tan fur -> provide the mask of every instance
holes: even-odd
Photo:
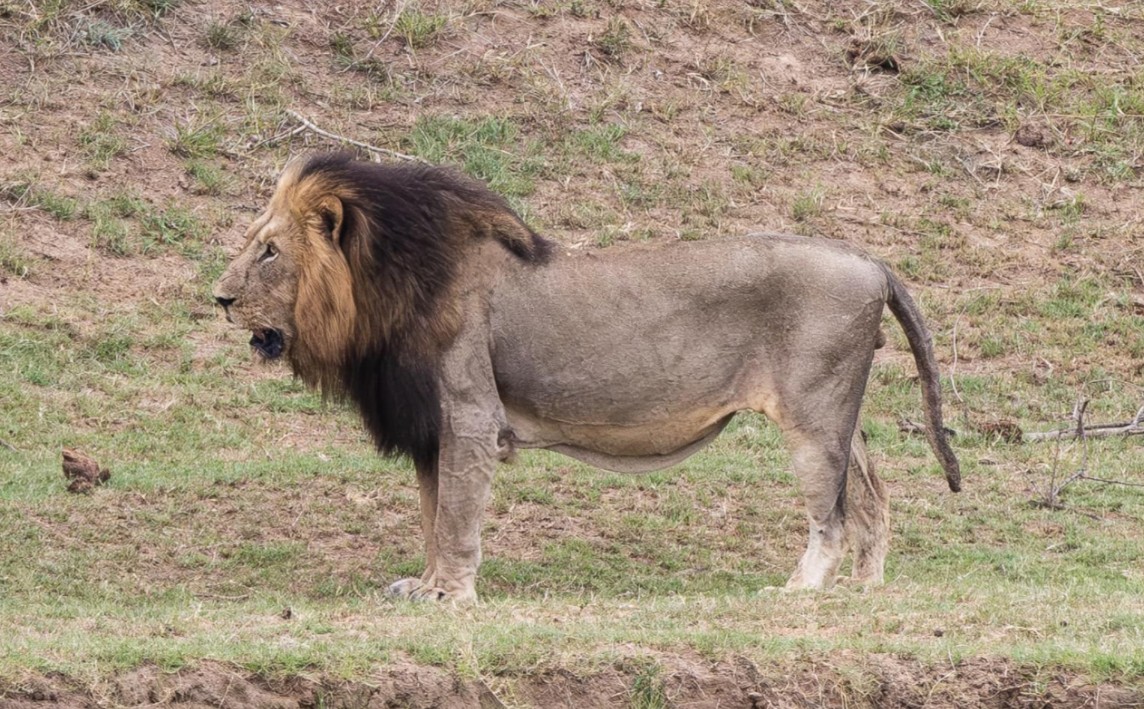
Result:
[[[422,576],[399,580],[390,590],[407,598],[474,600],[482,518],[496,464],[518,448],[548,448],[618,472],[665,468],[700,450],[741,410],[756,410],[772,418],[784,432],[807,507],[809,544],[787,586],[800,589],[829,587],[848,547],[854,551],[854,581],[880,583],[889,539],[888,494],[872,468],[856,424],[874,350],[886,342],[879,325],[887,305],[904,328],[918,365],[932,443],[954,491],[960,484],[958,465],[941,428],[940,389],[931,343],[914,302],[885,265],[838,243],[781,235],[757,235],[740,239],[547,255],[548,247],[499,198],[452,172],[354,167],[332,160],[332,167],[288,167],[267,210],[251,227],[246,246],[215,287],[231,318],[251,330],[274,327],[284,333],[294,370],[309,383],[351,395],[381,450],[411,454],[417,467],[428,566]],[[258,260],[269,242],[281,248],[282,267]],[[376,250],[391,247],[394,263],[380,263]]]

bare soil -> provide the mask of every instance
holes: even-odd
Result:
[[[71,708],[166,706],[237,709],[258,708],[351,707],[429,709],[487,709],[504,706],[573,707],[580,709],[632,707],[642,691],[636,668],[619,665],[587,675],[558,668],[527,677],[462,678],[435,667],[398,663],[377,670],[365,681],[350,681],[302,676],[264,678],[215,662],[169,672],[148,665],[85,689],[61,677],[33,676],[0,692],[0,709],[36,709],[47,705]],[[695,709],[837,707],[1024,708],[1134,707],[1144,705],[1144,693],[1104,684],[1094,684],[1066,673],[1045,674],[1004,660],[973,659],[950,667],[924,667],[915,662],[887,655],[809,658],[795,668],[759,667],[742,657],[716,663],[675,656],[660,657],[659,696],[663,706]]]

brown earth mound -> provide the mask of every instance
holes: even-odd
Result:
[[[260,708],[341,707],[449,709],[519,706],[589,708],[647,706],[703,708],[748,707],[1069,707],[1144,707],[1144,691],[1089,682],[1063,672],[1048,674],[1004,660],[973,659],[954,666],[931,666],[887,655],[860,656],[848,654],[803,661],[796,667],[760,667],[744,657],[714,663],[674,656],[661,658],[654,672],[645,665],[621,663],[603,670],[581,675],[565,669],[549,670],[530,677],[479,679],[462,677],[441,668],[399,663],[378,669],[367,681],[353,681],[297,676],[267,679],[224,665],[211,662],[169,673],[150,665],[118,676],[96,687],[83,687],[61,676],[37,676],[0,691],[0,709],[38,709],[42,707],[175,706],[186,708]]]

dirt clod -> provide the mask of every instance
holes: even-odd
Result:
[[[1019,425],[1012,421],[1008,420],[999,420],[983,423],[977,426],[979,432],[986,437],[998,438],[1008,443],[1020,443],[1023,439],[1023,432]]]
[[[73,493],[90,493],[94,487],[103,483],[110,479],[110,470],[101,467],[97,462],[81,452],[71,449],[63,449],[62,454],[63,461],[62,465],[64,477],[69,481],[67,489]]]
[[[1019,127],[1015,135],[1016,142],[1025,147],[1039,148],[1046,147],[1049,142],[1042,130],[1038,127],[1026,124]]]
[[[900,57],[871,42],[855,39],[846,50],[846,56],[849,63],[855,66],[895,73],[900,72],[902,61]]]

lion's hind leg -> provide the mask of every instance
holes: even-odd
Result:
[[[845,527],[846,537],[853,552],[853,566],[851,576],[846,581],[851,584],[876,585],[883,583],[884,565],[890,538],[889,515],[889,497],[884,483],[876,476],[873,465],[868,456],[861,432],[856,430],[852,440],[850,459],[847,476],[845,510]]]
[[[846,550],[845,538],[844,507],[846,453],[835,446],[822,444],[816,437],[795,441],[792,447],[792,458],[795,472],[800,481],[807,510],[809,529],[808,545],[795,570],[786,585],[786,589],[821,589],[830,587],[834,582],[838,569]]]

